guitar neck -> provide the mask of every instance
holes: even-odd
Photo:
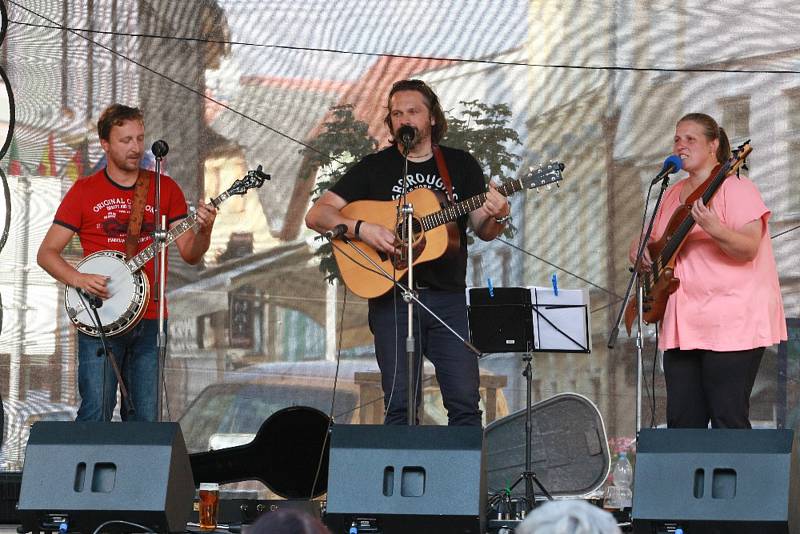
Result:
[[[659,266],[665,266],[679,250],[685,238],[694,226],[696,222],[691,214],[687,214],[676,230],[664,246],[659,258]],[[711,181],[701,196],[704,206],[708,204],[728,176],[739,169],[750,150],[747,150],[735,160],[728,160],[720,169]]]
[[[423,227],[426,230],[451,222],[480,208],[485,201],[487,194],[481,193],[436,212],[429,214],[421,219]],[[504,183],[497,187],[498,191],[505,196],[509,196],[524,189],[524,185],[522,180],[513,180]]]
[[[165,242],[165,246],[169,246],[180,236],[187,231],[193,228],[197,223],[197,212],[195,211],[187,216],[167,232]],[[142,268],[145,264],[155,257],[157,246],[156,242],[154,241],[127,262],[127,266],[131,272],[135,272]],[[216,208],[225,200],[230,197],[230,193],[226,191],[216,198],[211,200],[211,204]]]

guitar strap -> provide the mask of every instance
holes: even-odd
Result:
[[[149,190],[150,178],[150,172],[140,169],[138,177],[134,187],[134,192],[130,215],[125,242],[126,256],[126,260],[132,258],[137,251],[147,194]]]
[[[446,191],[447,199],[450,204],[454,204],[452,182],[442,153],[438,145],[434,144],[432,148],[438,169],[446,186]]]

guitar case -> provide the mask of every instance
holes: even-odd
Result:
[[[553,497],[584,497],[600,488],[604,482],[610,470],[610,456],[603,419],[595,404],[585,397],[575,393],[563,393],[549,398],[532,405],[532,425],[531,448],[532,469],[538,479]],[[488,424],[485,430],[485,440],[487,451],[487,488],[492,493],[502,491],[516,482],[525,469],[525,424],[526,414],[524,409]],[[523,480],[512,490],[512,497],[525,497],[525,484]],[[538,499],[544,497],[538,487],[534,483],[534,490]]]
[[[330,419],[326,414],[312,407],[294,406],[275,411],[262,425],[252,441],[243,445],[211,451],[190,454],[189,459],[196,488],[203,482],[227,483],[248,480],[259,480],[276,494],[287,499],[307,499],[320,496],[327,491],[329,445],[328,438]]]

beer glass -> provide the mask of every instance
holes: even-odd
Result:
[[[219,484],[215,483],[201,483],[199,489],[199,526],[201,531],[212,531],[216,529],[217,525],[217,519],[219,500]]]

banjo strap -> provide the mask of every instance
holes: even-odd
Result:
[[[137,251],[147,194],[149,190],[150,180],[150,176],[149,172],[140,169],[138,177],[134,187],[134,192],[127,232],[125,243],[126,261],[134,256]]]

